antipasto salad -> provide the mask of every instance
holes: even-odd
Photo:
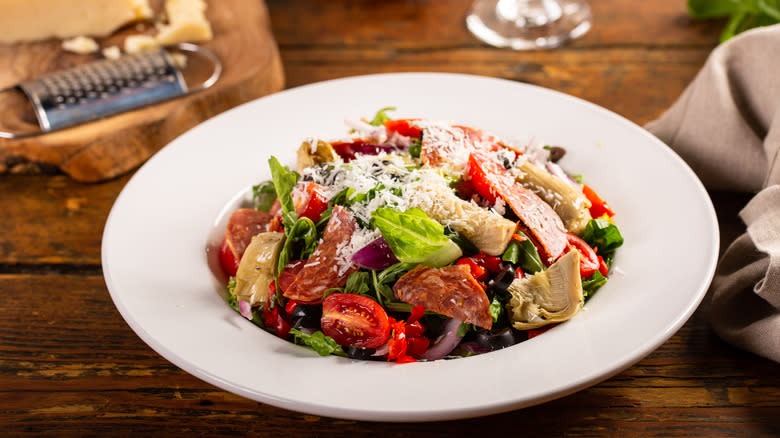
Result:
[[[402,363],[467,356],[504,348],[538,335],[554,325],[572,318],[607,279],[615,251],[624,242],[608,205],[579,176],[566,173],[556,162],[566,152],[560,147],[513,146],[492,135],[472,127],[421,119],[390,119],[385,108],[371,120],[346,121],[352,132],[339,142],[307,138],[298,148],[296,170],[290,170],[273,157],[269,161],[272,179],[253,187],[253,208],[240,208],[231,214],[219,255],[221,265],[229,276],[228,301],[233,308],[260,327],[280,337],[315,350],[319,354]]]

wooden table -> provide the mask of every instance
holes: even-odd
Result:
[[[446,437],[496,430],[517,436],[780,436],[780,368],[774,363],[726,345],[709,330],[706,306],[701,307],[680,331],[656,351],[626,371],[598,385],[559,400],[515,412],[464,421],[420,424],[381,424],[330,419],[283,410],[227,393],[188,375],[153,352],[127,326],[111,302],[101,274],[100,245],[103,226],[112,203],[130,176],[95,185],[78,184],[61,175],[9,175],[0,177],[0,291],[0,436],[94,435],[99,436],[206,436],[254,434],[269,436],[360,436],[377,433],[398,436]],[[697,23],[687,18],[684,0],[629,1],[625,0],[590,0],[595,18],[593,29],[584,38],[564,48],[547,52],[514,52],[488,48],[471,37],[462,23],[470,0],[344,1],[270,0],[269,7],[290,87],[332,78],[377,72],[418,71],[458,72],[500,77],[544,86],[590,100],[641,124],[659,116],[677,97],[715,46],[722,22]],[[726,243],[741,231],[736,215],[748,196],[714,193]]]

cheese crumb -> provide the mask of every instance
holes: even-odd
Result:
[[[133,54],[156,50],[160,45],[154,37],[146,35],[131,35],[126,38],[124,44],[124,49],[126,53]]]
[[[102,52],[103,56],[107,59],[114,60],[119,59],[121,56],[121,49],[117,46],[111,46],[103,49]]]
[[[99,46],[95,40],[89,37],[79,36],[74,38],[68,39],[62,41],[62,48],[67,51],[79,54],[89,54],[98,51]]]

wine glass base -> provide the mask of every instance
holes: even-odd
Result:
[[[513,20],[501,15],[500,0],[476,0],[466,20],[467,28],[479,39],[488,44],[496,47],[520,50],[548,49],[558,47],[585,34],[591,27],[591,11],[585,0],[557,0],[559,16],[546,20],[542,17],[520,17]]]

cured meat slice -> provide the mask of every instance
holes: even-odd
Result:
[[[457,265],[440,268],[431,268],[420,265],[400,278],[392,288],[401,301],[414,305],[421,305],[431,311],[470,323],[489,330],[492,326],[492,318],[489,311],[490,303],[483,289],[471,274],[468,265]]]
[[[288,289],[284,293],[285,297],[305,302],[316,302],[321,300],[328,289],[341,287],[345,286],[348,277],[360,268],[351,261],[348,252],[349,245],[357,224],[351,213],[339,206],[335,206],[331,217],[323,234],[322,240]]]
[[[228,245],[239,261],[240,259],[251,242],[252,238],[260,233],[268,231],[268,227],[273,215],[269,213],[249,208],[241,208],[232,213],[227,225],[225,236]]]
[[[506,202],[538,243],[548,262],[553,262],[562,255],[567,245],[567,239],[566,230],[561,219],[552,207],[530,190],[518,184],[502,165],[491,159],[482,151],[474,151],[469,155],[469,172],[477,192],[489,202],[495,202],[497,197]]]

